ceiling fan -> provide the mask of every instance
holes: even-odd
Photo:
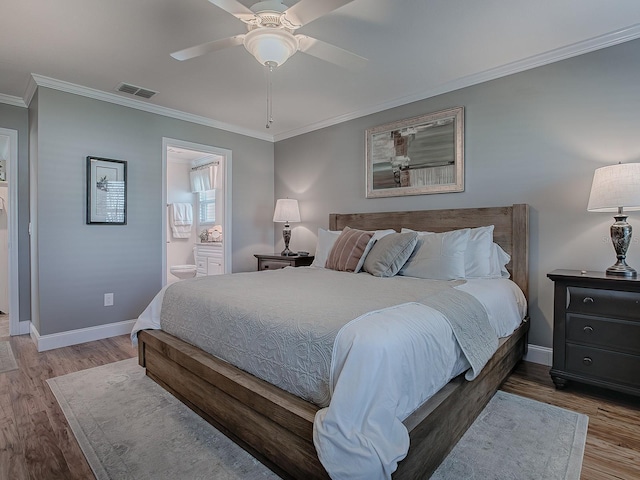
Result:
[[[300,51],[346,68],[355,69],[363,67],[368,62],[365,58],[335,46],[311,37],[299,34],[294,35],[293,32],[308,23],[349,3],[354,0],[301,0],[290,8],[285,5],[279,0],[268,0],[259,2],[248,8],[236,0],[208,0],[213,4],[235,16],[247,25],[247,33],[209,42],[172,53],[172,57],[178,60],[186,60],[226,48],[243,44],[248,51],[263,65],[276,67],[281,65],[296,52]]]

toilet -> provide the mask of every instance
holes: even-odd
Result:
[[[170,273],[176,277],[180,279],[184,279],[191,278],[195,277],[197,272],[197,267],[194,265],[187,264],[185,265],[176,265],[170,267]]]

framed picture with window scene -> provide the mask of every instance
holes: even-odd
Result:
[[[86,224],[114,225],[126,225],[127,189],[127,161],[88,156],[86,160],[86,182],[87,186],[86,199]]]

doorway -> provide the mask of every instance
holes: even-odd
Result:
[[[204,167],[212,167],[211,185],[215,192],[215,235],[221,230],[221,241],[215,244],[222,252],[221,273],[228,273],[232,272],[231,265],[231,171],[232,154],[231,150],[169,138],[163,138],[162,221],[162,286],[177,280],[169,271],[171,266],[185,264],[197,264],[194,255],[194,247],[201,242],[200,236],[204,231],[213,229],[213,224],[200,224],[201,214],[207,211],[201,195],[193,192],[190,180],[190,172]],[[187,203],[192,205],[193,215],[193,226],[189,235],[184,238],[176,237],[171,222],[171,210],[175,203]]]
[[[5,322],[8,317],[9,335],[17,335],[28,333],[28,322],[21,322],[27,325],[26,332],[19,320],[18,267],[18,235],[17,222],[18,204],[17,175],[18,153],[18,132],[15,130],[0,128],[0,311],[9,317],[2,316]]]

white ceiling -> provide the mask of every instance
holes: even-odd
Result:
[[[2,0],[2,27],[0,31],[0,102],[24,97],[32,74],[132,99],[136,98],[114,91],[122,81],[160,92],[144,103],[196,115],[261,138],[277,140],[349,119],[602,47],[640,37],[640,3],[633,0],[357,0],[297,30],[370,59],[365,70],[354,73],[299,52],[276,70],[273,80],[273,126],[266,130],[266,81],[264,68],[241,46],[182,62],[170,58],[169,53],[205,42],[246,32],[244,23],[205,0]],[[253,0],[239,0],[249,7]],[[284,0],[290,7],[296,1]]]

